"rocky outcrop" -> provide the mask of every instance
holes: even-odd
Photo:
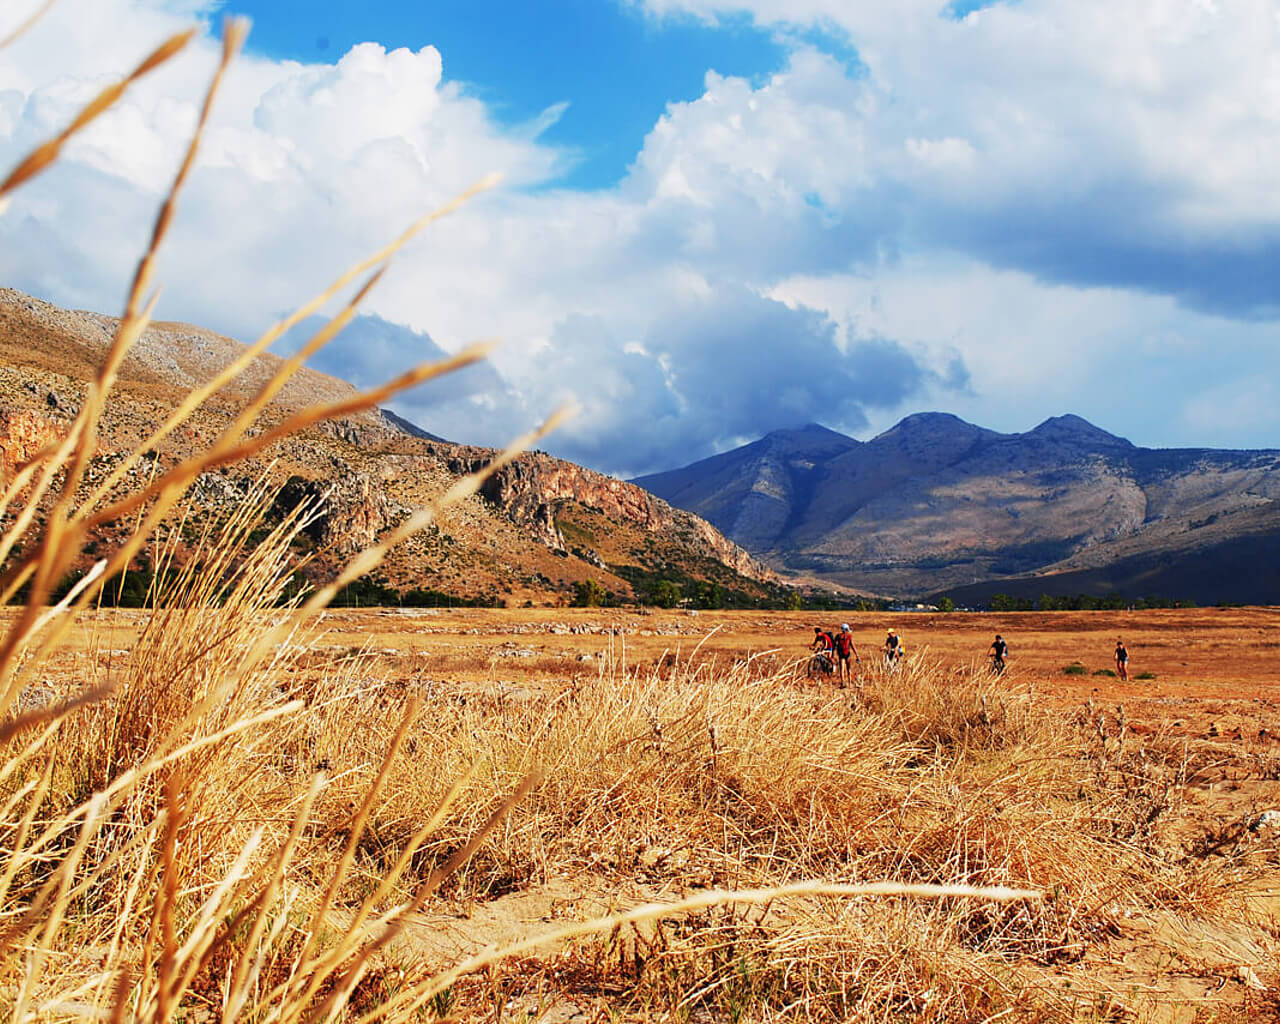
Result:
[[[637,524],[648,532],[675,535],[705,555],[728,566],[741,575],[759,581],[775,581],[777,576],[704,520],[671,505],[638,486],[537,452],[523,455],[487,479],[481,489],[482,496],[516,522],[536,529],[545,544],[564,551],[564,540],[555,526],[554,511],[557,504],[570,501],[599,511],[608,517]],[[488,449],[465,446],[441,446],[435,451],[453,475],[475,473],[488,464],[494,453]]]
[[[65,437],[68,425],[66,420],[32,410],[0,410],[0,482],[6,485],[12,480],[15,473],[49,445]]]
[[[198,508],[228,510],[245,500],[249,489],[240,481],[218,472],[207,472],[199,475],[193,482],[188,494]]]
[[[275,502],[277,513],[286,514],[301,506],[307,510],[310,521],[304,530],[317,544],[334,554],[345,556],[354,554],[374,544],[381,534],[404,518],[408,511],[389,498],[380,483],[366,473],[353,473],[328,480],[309,480],[298,476],[290,477],[278,494]]]

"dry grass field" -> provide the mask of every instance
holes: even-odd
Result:
[[[420,1015],[495,1020],[1243,1020],[1275,1018],[1280,916],[1280,831],[1263,812],[1280,808],[1280,685],[1270,644],[1280,612],[1264,609],[986,615],[848,615],[865,661],[855,685],[844,690],[804,672],[814,613],[573,610],[330,610],[278,642],[250,679],[246,717],[294,696],[304,704],[287,726],[265,726],[249,752],[228,750],[204,764],[234,795],[194,783],[185,825],[211,846],[197,872],[230,862],[242,835],[304,799],[314,768],[327,774],[307,853],[318,865],[337,860],[360,800],[402,719],[409,729],[340,882],[322,919],[340,937],[364,900],[404,916],[399,930],[367,963],[346,1016],[421,1003]],[[1031,887],[1043,900],[993,909],[964,900],[924,902],[779,896],[759,906],[726,902],[536,945],[533,939],[602,915],[722,890],[777,888],[803,880],[835,885],[867,881]],[[105,683],[135,688],[140,659],[154,679],[157,624],[173,625],[173,614],[107,610],[82,613],[41,680],[53,700]],[[222,1012],[233,964],[225,954],[192,971],[189,1012]],[[455,780],[466,779],[466,809],[446,814],[420,847],[414,835]],[[217,661],[234,661],[249,635],[289,618],[278,610],[238,623]],[[910,646],[906,665],[888,676],[874,653],[890,623]],[[410,896],[440,861],[482,838],[429,900]],[[1009,639],[1014,653],[1005,677],[992,680],[982,658],[996,630]],[[1104,675],[1117,634],[1131,649],[1131,673],[1156,676],[1126,684]],[[447,972],[496,946],[527,944],[514,956],[454,980]],[[486,835],[482,818],[532,776],[534,788]],[[95,743],[59,757],[92,762]],[[377,880],[391,868],[404,873],[384,892]],[[1088,675],[1061,671],[1078,660]]]
[[[898,630],[912,657],[956,671],[978,670],[986,664],[987,649],[997,632],[1011,645],[1006,683],[1035,689],[1050,706],[1063,708],[1093,700],[1104,708],[1123,703],[1133,728],[1209,738],[1212,729],[1235,738],[1280,743],[1280,608],[1221,608],[1146,610],[1138,612],[894,613],[591,609],[329,609],[319,623],[315,647],[334,659],[361,652],[394,678],[405,681],[437,680],[446,685],[552,687],[594,672],[602,653],[642,666],[672,657],[728,665],[747,657],[767,657],[773,665],[804,660],[814,625],[832,629],[850,623],[866,676],[879,666],[878,653],[888,627]],[[131,646],[147,613],[104,609],[81,617],[68,650],[96,650],[100,659]],[[1122,637],[1130,653],[1128,683],[1115,678],[1112,654],[1116,639]]]

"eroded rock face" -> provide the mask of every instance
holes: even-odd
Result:
[[[313,519],[305,531],[316,543],[338,555],[352,555],[372,545],[382,533],[396,524],[408,511],[389,498],[383,486],[369,475],[357,472],[331,479],[308,480],[296,476],[287,481],[277,496],[276,505],[278,511],[285,514],[304,504],[315,511]]]
[[[674,507],[640,487],[539,453],[523,455],[486,480],[480,494],[518,523],[536,528],[543,542],[561,551],[566,544],[555,526],[554,510],[557,503],[571,501],[600,511],[609,518],[626,520],[641,526],[648,532],[679,534],[702,551],[746,577],[761,581],[774,581],[777,576],[701,518]],[[474,473],[486,466],[494,453],[486,449],[451,445],[436,452],[454,475]]]
[[[21,467],[26,464],[48,445],[64,438],[68,428],[68,421],[59,417],[48,415],[32,410],[0,410],[0,480],[7,484]]]
[[[358,447],[370,448],[390,442],[401,436],[403,432],[388,426],[377,414],[366,414],[359,418],[346,418],[317,424],[316,429],[319,433]]]

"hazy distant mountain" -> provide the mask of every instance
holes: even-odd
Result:
[[[941,413],[913,415],[865,444],[815,425],[771,434],[757,442],[672,472],[651,475],[636,481],[659,496],[701,514],[731,538],[783,571],[800,571],[865,591],[900,595],[934,593],[972,586],[974,596],[994,590],[1068,592],[1109,589],[1211,600],[1280,600],[1263,567],[1249,562],[1280,546],[1280,452],[1140,448],[1073,415],[1054,417],[1025,433],[1001,434]],[[1215,571],[1226,563],[1240,566],[1234,574]]]
[[[381,409],[380,412],[384,421],[388,423],[392,428],[413,437],[434,441],[443,441],[447,440],[425,430],[408,420],[387,409]]]
[[[861,443],[815,423],[798,429],[775,431],[758,441],[671,472],[637,478],[633,482],[681,508],[698,514],[749,550],[772,551],[790,527],[795,508],[809,507],[815,496],[815,480],[821,467],[842,454],[861,447]]]

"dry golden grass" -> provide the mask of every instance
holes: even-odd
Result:
[[[1190,769],[1183,751],[1131,745],[1090,716],[1052,715],[1033,698],[919,659],[852,692],[813,688],[786,658],[719,659],[706,652],[628,663],[621,643],[560,686],[527,691],[411,685],[384,676],[370,655],[317,658],[315,616],[342,582],[371,571],[392,545],[430,521],[418,514],[312,594],[285,600],[290,544],[312,511],[304,508],[253,544],[271,496],[263,490],[157,586],[150,611],[128,649],[51,686],[49,673],[76,617],[147,542],[161,570],[171,563],[163,525],[180,512],[186,486],[205,468],[253,456],[281,432],[362,410],[477,353],[410,373],[341,404],[299,412],[278,429],[248,433],[298,361],[289,361],[208,452],[157,475],[123,498],[83,486],[83,469],[119,363],[150,317],[149,276],[199,140],[197,131],[139,269],[116,340],[65,442],[40,454],[9,486],[2,503],[15,514],[0,549],[12,562],[0,583],[7,596],[30,586],[0,645],[0,999],[16,1020],[295,1022],[541,1017],[586,1004],[599,1019],[910,1020],[1072,1019],[1079,1004],[1045,978],[1145,916],[1213,914],[1255,943],[1240,886],[1267,866],[1256,850],[1226,859],[1179,849],[1165,822]],[[560,918],[492,948],[439,946],[448,913],[552,889],[571,894]],[[129,515],[136,530],[80,590],[50,610],[45,601],[93,523]],[[116,93],[109,90],[69,130],[22,165],[9,184],[31,177]],[[172,430],[248,363],[241,362],[186,401],[155,435]],[[485,473],[459,480],[443,504],[474,494]],[[407,234],[333,287],[388,260]],[[37,533],[32,510],[48,494],[54,513]],[[338,330],[379,272],[311,347]],[[135,76],[177,51],[180,41],[150,57]],[[227,30],[224,69],[243,33]],[[490,473],[536,434],[496,457]]]

